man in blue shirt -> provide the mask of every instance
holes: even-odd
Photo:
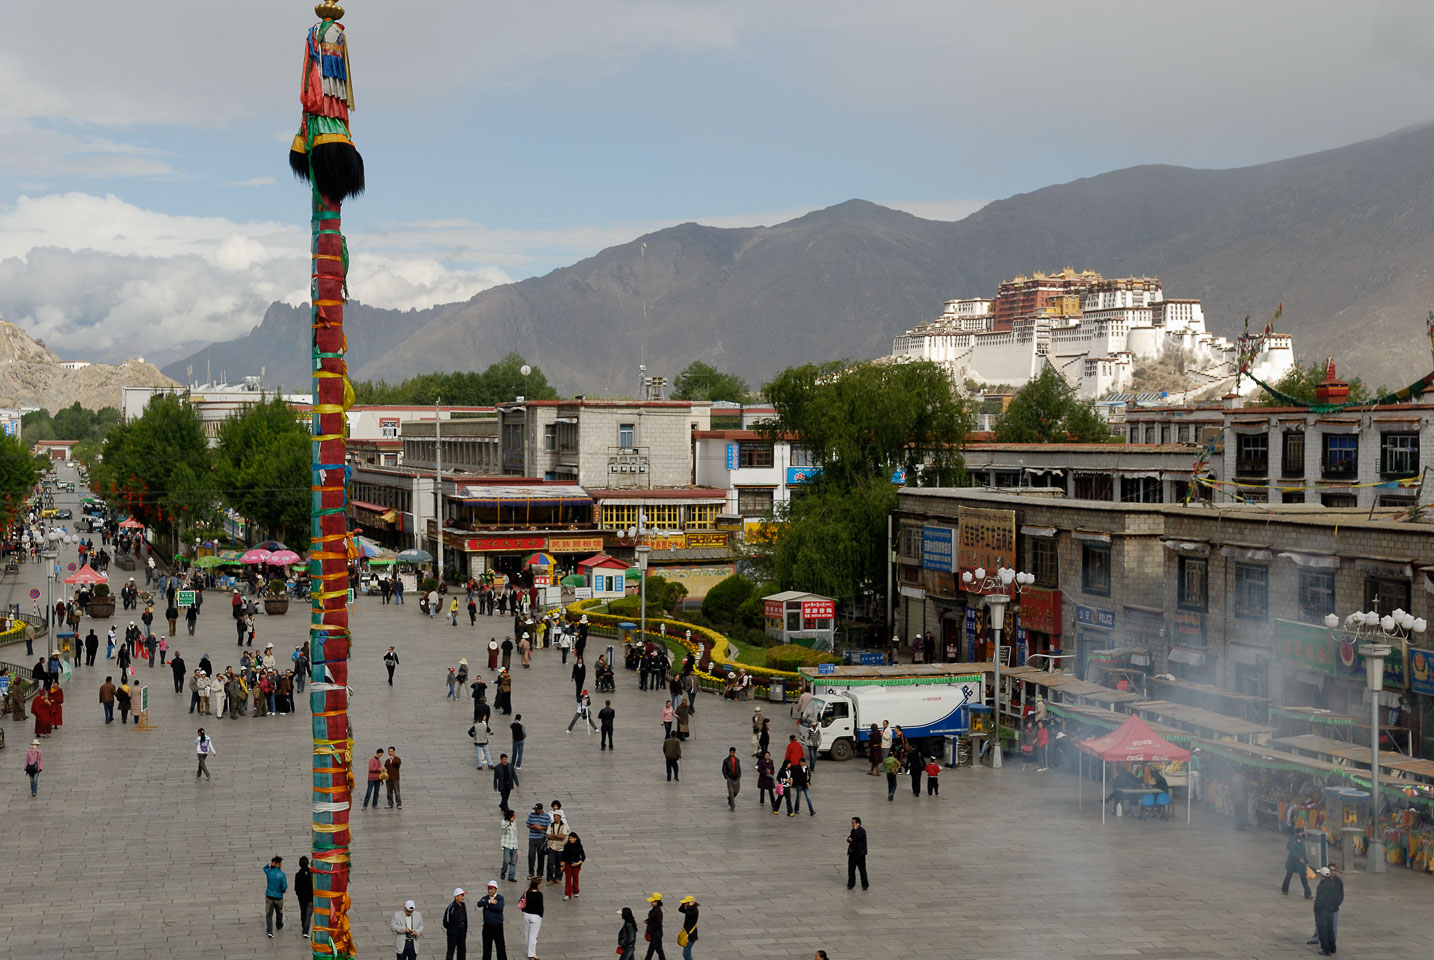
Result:
[[[528,830],[528,859],[529,879],[543,874],[547,843],[547,831],[552,822],[551,816],[545,812],[542,804],[538,803],[526,819]]]
[[[269,865],[263,868],[266,879],[265,901],[265,917],[267,937],[273,938],[275,929],[283,930],[283,898],[288,888],[287,880],[282,868],[282,857],[276,855],[272,857]]]

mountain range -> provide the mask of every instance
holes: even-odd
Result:
[[[1434,295],[1434,124],[1319,153],[1238,169],[1206,170],[1159,164],[1128,168],[998,200],[955,223],[925,219],[855,199],[774,226],[728,229],[688,223],[662,229],[538,277],[487,289],[467,301],[400,313],[352,303],[346,319],[352,377],[396,379],[427,371],[480,368],[516,349],[565,394],[635,395],[644,343],[649,373],[670,378],[694,359],[743,376],[756,386],[788,365],[835,358],[867,358],[888,353],[892,336],[936,314],[949,297],[994,296],[998,283],[1017,274],[1072,266],[1112,275],[1158,275],[1168,296],[1200,298],[1212,331],[1234,336],[1248,313],[1258,329],[1282,302],[1281,330],[1295,333],[1297,352],[1305,359],[1336,355],[1341,371],[1394,387],[1429,371],[1424,320]],[[183,381],[186,368],[223,367],[233,377],[266,368],[266,383],[304,390],[308,381],[308,310],[275,303],[251,333],[168,365],[163,372]],[[355,269],[349,289],[362,298],[363,274]]]

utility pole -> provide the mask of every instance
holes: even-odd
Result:
[[[440,407],[441,398],[435,398],[435,507],[437,538],[437,551],[436,558],[438,579],[442,583],[444,576],[443,529],[444,519],[443,515],[442,492],[441,419]]]

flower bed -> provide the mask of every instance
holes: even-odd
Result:
[[[648,636],[660,640],[662,635],[653,633],[653,627],[666,624],[668,631],[665,639],[677,641],[695,654],[697,650],[696,641],[689,643],[685,638],[685,631],[691,630],[694,638],[700,637],[705,639],[712,663],[719,667],[731,666],[735,669],[739,667],[755,678],[779,679],[787,682],[789,690],[793,689],[792,684],[800,685],[801,676],[795,672],[757,666],[729,660],[727,656],[728,638],[712,629],[677,620],[648,618]],[[633,622],[626,617],[594,612],[593,608],[602,605],[603,601],[598,599],[576,601],[565,609],[573,620],[586,615],[590,623],[616,628],[621,622]],[[713,683],[724,684],[727,676],[698,670],[698,676]]]

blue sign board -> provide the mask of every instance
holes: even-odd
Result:
[[[880,652],[862,652],[860,656],[860,661],[862,665],[884,665],[886,661],[885,654]]]
[[[924,526],[922,538],[922,565],[924,569],[948,572],[954,572],[954,531],[951,527]]]
[[[1434,651],[1410,647],[1408,651],[1409,665],[1409,687],[1413,692],[1428,696],[1434,696]]]
[[[1114,610],[1077,605],[1076,612],[1076,620],[1077,624],[1108,630],[1113,630],[1115,626],[1115,614]]]
[[[820,663],[818,666],[818,675],[834,675],[836,665],[831,663]]]
[[[735,443],[730,443],[726,445],[726,469],[733,470],[737,469],[738,463],[738,445]]]
[[[1024,666],[1028,658],[1028,641],[1027,632],[1024,627],[1017,627],[1015,631],[1015,658],[1014,662],[1016,666]]]
[[[821,467],[788,467],[786,473],[786,482],[787,486],[811,483],[821,472]]]

